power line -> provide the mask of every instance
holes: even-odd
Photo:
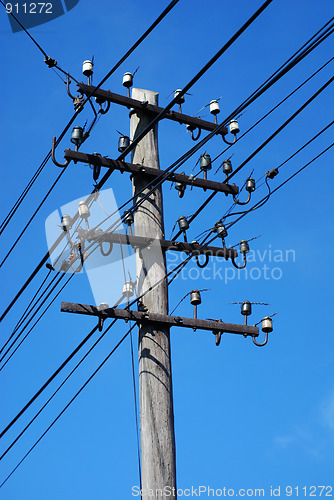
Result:
[[[267,0],[249,19],[237,32],[210,60],[184,88],[179,95],[186,93],[191,87],[211,66],[245,30],[260,14],[273,0]],[[118,160],[122,160],[136,145],[148,131],[152,129],[157,122],[170,110],[177,100],[175,97],[171,102],[149,125],[130,145],[118,158]],[[22,287],[1,316],[0,323],[40,269],[48,259],[49,252],[44,257],[35,270]],[[114,67],[100,83],[89,95],[86,100],[93,95],[94,91],[96,91],[117,68],[134,49],[131,48],[127,53]],[[93,193],[101,188],[110,176],[112,172],[110,169],[105,175],[97,186]],[[166,15],[169,11],[179,0],[174,0],[160,16]],[[63,132],[63,135],[65,133],[73,122],[79,111],[77,111],[72,118]],[[217,129],[207,140],[215,135],[222,125],[217,127]],[[57,239],[58,244],[64,236],[63,235]],[[146,37],[152,28],[152,25],[146,33]],[[73,219],[75,221],[79,215],[77,213]],[[197,151],[198,147],[194,147],[194,152]],[[133,47],[136,48],[138,41]],[[164,176],[161,182],[166,178]]]
[[[85,383],[81,387],[65,407],[58,415],[44,432],[38,439],[21,460],[6,478],[1,484],[0,489],[17,469],[41,440],[53,426],[61,416],[67,409],[77,397],[93,378],[123,342],[132,330],[136,325],[136,322],[126,333],[114,348],[102,362]],[[107,328],[110,329],[112,325]]]
[[[276,188],[272,190],[270,196],[271,196],[292,179],[306,168],[320,157],[330,149],[334,146],[333,142],[331,145],[326,148],[320,153],[307,163],[288,178],[283,182]],[[228,225],[228,228],[232,227],[232,226],[250,212],[254,210],[255,207],[252,207],[252,208],[248,210],[242,215],[234,221]],[[261,199],[258,203],[259,204],[269,196],[267,196]]]
[[[82,341],[57,369],[34,395],[28,402],[12,420],[4,429],[0,434],[1,439],[13,425],[20,417],[31,405],[37,398],[46,388],[69,362],[74,356],[87,342],[95,332],[99,328],[97,324]]]
[[[51,270],[50,270],[47,275],[42,282],[38,289],[29,303],[25,310],[16,324],[12,333],[0,350],[0,354],[2,353],[4,349],[8,344],[11,339],[15,334],[18,329],[22,324],[24,320],[28,316],[35,306],[35,305],[29,310],[35,299],[46,282],[51,272]]]
[[[89,339],[99,326],[97,325],[74,350],[43,385],[28,402],[12,420],[5,428],[0,434],[0,440],[5,434],[12,426],[31,405],[53,380],[83,346]],[[143,293],[127,305],[125,309],[128,309],[156,287],[169,276],[178,270],[183,263],[181,263],[168,273],[160,280],[152,285]],[[71,275],[70,278],[71,279],[74,275]],[[67,283],[63,286],[65,287]]]
[[[56,145],[58,146],[60,142],[88,100],[93,96],[95,91],[111,76],[132,53],[144,40],[174,7],[180,0],[173,0],[144,33],[131,47],[126,53],[113,67],[84,101],[81,105],[79,110],[76,111],[56,141]],[[5,220],[1,225],[0,235],[10,221],[16,211],[29,191],[51,156],[51,149],[43,161],[41,165],[23,192],[20,198],[16,203],[7,216]],[[57,66],[60,71],[67,75],[67,73]],[[32,38],[28,32],[27,31],[28,36]],[[75,79],[71,75],[71,79]],[[45,55],[44,51],[42,50],[43,54]],[[40,48],[38,44],[36,45]],[[1,3],[4,4],[1,0]]]
[[[3,318],[8,312],[17,299],[28,285],[40,268],[46,261],[48,257],[49,253],[44,257],[44,258],[37,268],[36,268],[34,272],[27,281],[24,286],[19,292],[8,307],[7,309],[0,319],[0,322]],[[264,87],[262,86],[260,95],[268,88],[274,83],[289,70],[296,64],[300,61],[302,57],[300,55],[299,58],[297,62],[293,62],[293,65],[290,64],[289,67],[284,69],[281,73],[277,75],[273,82],[271,82]],[[324,38],[321,40],[317,40],[317,45],[314,45],[313,48],[308,48],[308,50],[307,54],[321,42]],[[258,97],[259,96],[254,93],[252,94],[253,98],[249,101],[252,102],[254,99],[255,101],[254,96]],[[60,236],[60,240],[58,239],[53,248],[54,249],[57,245],[62,238]],[[160,185],[166,177],[166,175],[165,175],[158,185]],[[150,191],[153,192],[155,188],[156,190],[157,185],[154,186],[156,187]],[[191,155],[192,154],[194,153],[192,152],[195,148],[194,147],[191,151]],[[211,136],[215,133],[214,132],[208,135]],[[205,138],[205,140],[210,140],[208,139],[212,137],[207,137],[209,138]],[[236,171],[234,171],[232,175],[230,177],[236,173]],[[326,36],[329,36],[330,32],[329,35],[327,32]],[[305,55],[302,56],[305,57]],[[148,195],[150,194],[149,192]],[[50,252],[51,254],[51,249]]]
[[[60,389],[89,354],[95,347],[118,319],[115,319],[104,332],[64,380],[48,400],[33,418],[9,446],[0,458],[0,461],[15,444],[23,434],[54,397]],[[112,354],[136,325],[136,322],[127,333],[110,354],[104,360],[76,394],[69,403],[60,413],[48,428],[31,448],[19,463],[0,486],[1,488],[10,477],[48,431],[66,410],[83,389],[95,375]],[[170,274],[176,273],[175,278],[192,256],[190,255],[184,262],[177,266],[162,279],[166,279]],[[145,292],[138,297],[127,306],[126,309],[128,308],[143,297],[150,291],[160,284],[161,280],[153,285]],[[17,416],[16,420],[25,410],[24,408]],[[37,392],[33,398],[38,397]],[[59,367],[59,371],[63,368]],[[89,335],[93,334],[91,331]],[[6,430],[2,431],[6,433]],[[41,388],[39,392],[43,389]]]
[[[225,182],[239,171],[253,158],[279,133],[304,109],[322,92],[334,81],[334,77],[332,77],[316,92],[294,113],[268,138],[236,169],[227,178],[224,182]],[[190,218],[188,221],[189,225],[208,204],[218,192],[215,190],[196,211]],[[176,238],[181,234],[180,230],[175,237]]]
[[[45,303],[50,296],[66,275],[62,274],[56,283],[48,294],[22,329],[18,334],[1,358],[0,361],[1,362],[11,350],[21,336]],[[30,330],[28,332],[0,368],[0,372],[2,370],[14,354],[37,324],[52,304],[62,290],[62,288],[52,300]],[[50,284],[56,279],[59,273],[53,278]],[[73,276],[72,274],[68,280],[69,281]]]
[[[116,318],[109,326],[100,336],[94,344],[90,348],[86,353],[66,377],[38,412],[34,416],[19,434],[5,451],[0,457],[0,462],[26,431],[50,402],[63,386],[66,382],[73,374],[82,363],[88,356],[96,346],[104,337],[109,330],[115,323],[117,320]]]
[[[332,121],[296,151],[285,160],[279,165],[274,168],[278,170],[294,157],[306,147],[310,144],[329,128],[334,124],[334,121]],[[252,207],[250,209],[234,213],[226,214],[218,221],[220,222],[224,221],[227,217],[231,217],[237,215],[242,215],[259,208],[268,200],[270,195],[268,195],[257,203]],[[211,228],[210,230],[204,231],[208,233],[202,242],[203,245],[206,241],[214,231]],[[208,241],[207,244],[210,244],[217,236]],[[271,192],[270,188],[267,182],[266,183],[268,188],[270,194]],[[258,180],[260,180],[265,176],[263,176]],[[266,176],[266,182],[268,180]]]
[[[256,122],[247,130],[243,134],[238,137],[238,143],[244,137],[260,123],[266,118],[281,105],[299,90],[315,76],[331,62],[334,60],[334,57],[332,57],[324,64],[310,76],[305,80],[282,100],[272,108]],[[212,164],[228,150],[233,146],[231,144],[226,148],[213,159],[212,160]],[[220,165],[216,171],[215,174],[219,171],[222,165]]]

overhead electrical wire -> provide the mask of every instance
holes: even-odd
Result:
[[[326,151],[325,149],[324,153]],[[305,167],[306,166],[302,167],[305,168]],[[332,147],[331,145],[330,147]],[[329,149],[328,147],[327,149]],[[323,154],[322,152],[321,154]],[[318,156],[320,156],[319,154]],[[312,161],[314,161],[313,159]],[[295,173],[294,175],[296,175]],[[300,171],[301,171],[301,170],[300,169]],[[135,326],[135,325],[134,324],[134,326]],[[4,484],[4,483],[3,482],[3,484]]]
[[[244,137],[252,130],[258,125],[274,111],[285,102],[299,90],[330,63],[334,60],[334,57],[332,57],[324,64],[305,80],[297,87],[277,104],[272,108],[248,129],[242,134],[238,138],[238,144],[243,137]],[[213,163],[235,144],[230,145],[226,148],[214,158],[210,161]],[[215,175],[219,171],[222,165],[221,164],[215,172]]]
[[[81,364],[92,351],[114,324],[116,323],[117,319],[114,319],[112,323],[111,323],[83,357],[71,371],[46,402],[14,440],[4,453],[0,457],[1,461],[4,457],[16,443],[44,409]],[[128,309],[156,287],[164,280],[174,272],[176,277],[190,259],[193,256],[189,255],[184,261],[169,272],[161,279],[142,294],[135,299],[129,304],[124,309]],[[50,378],[39,391],[35,395],[32,399],[36,399],[46,387],[49,383]],[[10,426],[27,410],[27,404],[19,413],[12,422]],[[1,438],[8,430],[7,427],[0,435]],[[65,411],[68,406],[58,415],[57,420],[62,413]],[[135,322],[128,333],[136,326]],[[0,487],[2,486],[10,476],[0,485]],[[64,362],[59,369],[63,369]],[[83,387],[88,384],[86,382]],[[32,403],[28,402],[29,406]],[[24,458],[30,453],[29,451],[28,453]],[[91,336],[92,332],[88,335]],[[33,446],[30,451],[35,447]],[[49,427],[51,428],[53,424]]]
[[[70,402],[62,411],[47,430],[39,439],[28,452],[11,473],[5,480],[1,485],[2,486],[32,450],[35,447],[45,434],[53,425],[64,412],[81,391],[87,384],[91,379],[109,358],[111,354],[109,354],[98,368],[72,399]],[[273,193],[280,189],[284,185],[297,175],[303,170],[326,152],[332,147],[334,146],[334,143],[333,143],[325,149],[319,154],[293,174],[281,184],[274,190],[271,192]],[[94,345],[75,368],[64,381],[54,394],[51,396],[50,401],[56,393],[65,382],[75,370],[83,360],[91,351],[96,344]],[[186,260],[174,269],[173,272],[175,272],[175,269],[179,268],[176,273],[175,277],[181,270],[184,266],[186,261],[187,263],[191,257],[190,255]],[[15,443],[20,436],[14,441],[10,447],[1,458],[2,459],[3,457]],[[106,329],[103,335],[109,330],[116,320]],[[28,424],[27,429],[32,422],[39,414],[42,410],[34,417],[34,419]],[[136,325],[135,323],[131,328],[126,335],[127,336],[130,332]],[[136,302],[141,297],[139,297],[132,302]],[[247,214],[248,212],[242,215],[239,219]],[[6,430],[6,428],[0,436],[1,437]],[[231,225],[235,224],[236,222],[235,220]],[[121,342],[125,339],[125,335],[121,341]],[[119,344],[114,348],[116,349]],[[145,294],[148,292],[147,290]],[[25,428],[23,432],[26,430]]]
[[[75,355],[85,344],[97,329],[98,324],[83,340],[72,352],[49,378],[43,385],[27,403],[20,411],[11,421],[0,433],[0,440],[14,424],[40,395]],[[183,263],[181,263],[173,269],[167,273],[159,280],[155,283],[149,287],[139,296],[128,304],[125,309],[128,309],[149,293],[158,286],[164,281],[172,274],[176,272],[180,268]],[[72,278],[73,274],[69,277]]]
[[[185,93],[193,85],[228,48],[262,12],[273,0],[267,0],[255,13],[219,51],[210,60],[200,71],[182,90],[179,94],[179,97]],[[2,321],[17,300],[47,260],[52,251],[57,246],[64,236],[62,234],[57,240],[48,253],[44,257],[35,270],[21,288],[0,318],[0,322]],[[117,159],[120,160],[124,158],[148,132],[148,131],[152,129],[157,122],[162,119],[172,106],[176,103],[177,99],[175,97],[171,102],[146,128]],[[106,80],[110,76],[111,72],[115,71],[121,63],[129,54],[131,50],[123,57],[100,83],[87,97],[86,100],[93,95],[93,94]],[[105,174],[105,175],[97,185],[92,194],[96,191],[100,190],[111,174],[111,170]],[[73,122],[78,113],[77,111],[65,129],[64,134]],[[223,125],[217,127],[217,129],[207,140],[217,133]],[[171,7],[172,3],[174,7],[175,1],[170,4],[164,12]],[[78,212],[73,218],[74,222],[78,217]],[[161,182],[166,178],[164,176]]]
[[[38,318],[20,342],[11,353],[0,368],[0,372],[4,368],[9,361],[25,340],[42,318],[45,314],[65,287],[73,277],[72,274],[65,283],[57,293],[52,299]],[[8,354],[19,338],[37,314],[47,299],[52,293],[60,283],[65,274],[57,281],[57,282],[44,300],[34,314],[29,320],[28,322],[7,350],[5,354],[2,356],[1,361]]]
[[[239,171],[252,159],[274,138],[302,111],[320,94],[334,81],[334,77],[332,77],[317,91],[294,113],[272,134],[245,160],[240,164],[238,168],[234,170],[231,174],[227,176],[226,180],[223,182],[226,182],[234,175]],[[218,193],[215,189],[190,218],[188,221],[189,224],[195,219],[214,197]],[[174,238],[176,238],[183,232],[179,231]]]
[[[310,165],[334,146],[334,143],[332,143],[320,153],[302,167],[284,181],[281,184],[271,191],[270,197],[287,183],[291,180],[297,175]],[[237,219],[229,224],[227,228],[232,227],[232,226],[246,215],[251,212],[254,207],[252,207],[243,214]],[[267,197],[264,197],[263,199],[258,202],[259,203],[263,202]]]
[[[59,419],[62,415],[79,395],[83,390],[99,371],[114,353],[123,342],[132,330],[136,325],[135,323],[126,333],[113,349],[102,362],[87,380],[76,393],[73,397],[65,407],[52,422],[48,427],[29,450],[6,478],[0,485],[0,489],[7,481],[27,457],[36,446],[47,433]],[[111,325],[106,329],[109,330],[112,325]]]
[[[27,316],[31,310],[32,305],[34,302],[39,293],[48,279],[51,273],[50,269],[46,276],[37,290],[26,308],[19,319],[14,328],[12,333],[0,350],[0,354],[2,353],[4,349],[8,344],[12,337],[13,337],[17,330],[22,324],[24,320]]]
[[[310,144],[334,124],[334,121],[332,121],[321,130],[296,151],[285,160],[276,167],[274,168],[278,170],[289,161],[293,158]],[[267,195],[258,202],[252,207],[243,211],[234,213],[226,214],[218,220],[223,223],[227,217],[245,214],[258,208],[263,205],[264,200],[269,199]],[[203,245],[206,241],[210,236],[213,232],[212,228],[204,232],[208,233],[202,242]],[[218,236],[216,236],[205,244],[210,244]],[[258,179],[261,180],[265,175]],[[269,188],[268,184],[267,185]]]
[[[172,0],[169,4],[144,33],[130,48],[126,53],[112,68],[84,101],[81,105],[79,110],[76,111],[57,139],[56,145],[58,145],[78,115],[82,110],[86,102],[93,96],[95,91],[108,79],[147,37],[175,6],[180,0]],[[0,234],[1,234],[10,221],[12,217],[20,205],[34,183],[38,176],[45,166],[47,162],[51,157],[51,149],[43,161],[41,165],[23,192],[21,196],[9,213],[0,227]],[[39,45],[23,27],[24,30],[46,57],[48,57],[43,49]],[[67,75],[68,74],[57,65],[57,68]],[[0,0],[3,5],[5,6],[4,2]]]

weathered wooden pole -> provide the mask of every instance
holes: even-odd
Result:
[[[174,421],[169,329],[156,324],[156,327],[142,326],[139,330],[139,380],[141,443],[143,500],[152,499],[152,489],[156,498],[166,499],[176,498],[176,477]],[[137,210],[134,218],[136,235],[154,238],[164,238],[164,228],[162,191],[159,187]],[[164,278],[166,271],[165,255],[159,247],[152,246],[141,251],[137,250],[137,274],[139,295]],[[159,169],[158,140],[158,125],[140,141],[132,153],[132,162]],[[168,292],[167,281],[163,280],[156,288],[142,297],[143,306],[153,313],[168,314]],[[135,138],[148,124],[152,119],[148,111],[131,111],[130,132],[131,139]],[[132,91],[132,98],[158,105],[158,93],[135,88]],[[134,196],[153,179],[140,173],[133,175],[133,190]],[[147,188],[139,197],[148,192]]]

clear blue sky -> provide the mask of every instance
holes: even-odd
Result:
[[[249,244],[254,252],[246,272],[226,281],[232,272],[232,264],[211,260],[205,277],[197,278],[195,262],[170,288],[170,308],[174,307],[184,294],[194,288],[210,288],[199,307],[199,316],[238,323],[243,320],[239,307],[229,302],[247,300],[271,303],[271,307],[253,306],[252,324],[265,315],[278,311],[267,347],[257,349],[249,339],[225,334],[218,349],[211,333],[171,330],[178,487],[243,488],[264,488],[268,498],[271,486],[282,488],[282,497],[287,486],[333,485],[334,455],[334,368],[332,260],[333,238],[333,148],[278,192],[264,207],[231,228],[226,244],[262,235]],[[129,338],[50,431],[1,490],[4,500],[38,499],[131,499],[131,487],[138,484],[135,425]],[[12,33],[4,11],[0,17],[2,118],[1,143],[1,221],[5,216],[49,150],[53,135],[59,135],[74,111],[63,82],[44,64],[42,56],[24,32]],[[162,107],[170,101],[167,97],[175,88],[182,88],[262,3],[258,0],[234,2],[183,0],[104,86],[123,94],[122,73],[140,68],[135,77],[135,86],[158,91]],[[220,120],[225,118],[334,14],[331,0],[319,2],[276,0],[191,90],[183,109],[192,115],[212,99],[222,96]],[[52,58],[81,81],[81,63],[95,55],[94,82],[98,82],[168,4],[149,0],[80,2],[72,11],[30,32]],[[60,300],[87,303],[95,301],[86,274],[76,275],[1,373],[1,430],[70,353],[96,323],[94,318],[60,313]],[[45,220],[55,209],[87,195],[93,188],[91,170],[83,164],[71,165],[2,269],[1,312],[6,306],[46,252]],[[253,169],[255,180],[282,162],[333,119],[333,87],[328,88],[236,176],[234,182],[240,187]],[[127,326],[119,321],[2,462],[1,479],[7,475],[126,331]],[[328,60],[334,51],[331,37],[246,110],[239,120],[241,132],[245,130]],[[333,75],[333,62],[229,151],[235,168]],[[117,130],[129,132],[128,110],[116,105],[102,118],[81,150],[117,157]],[[3,256],[60,170],[50,161],[3,235]],[[165,121],[159,125],[160,167],[165,168],[194,145],[184,126]],[[166,182],[164,189],[164,207],[167,238],[178,216],[191,214],[209,194],[188,189],[182,201]],[[272,184],[273,188],[333,142],[333,126],[280,170]],[[216,197],[188,231],[190,240],[212,225],[229,208],[231,200],[223,195]],[[5,341],[47,272],[43,270],[2,323],[1,344]],[[1,445],[4,450],[73,367],[79,356],[8,432]],[[106,186],[113,189],[118,205],[132,196],[129,176],[113,173]],[[205,148],[213,157],[223,150],[224,144],[217,136]],[[180,316],[193,314],[187,299],[177,308]],[[63,150],[71,145],[69,132],[58,149],[57,158],[61,162]],[[78,118],[77,126],[93,118],[88,106]],[[182,169],[190,174],[200,154],[196,154]],[[267,193],[264,185],[252,195],[255,202]],[[223,180],[222,172],[213,177],[214,169],[208,177]],[[262,266],[268,267],[266,280]]]

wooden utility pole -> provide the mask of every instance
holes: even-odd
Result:
[[[156,326],[144,325],[139,328],[139,384],[140,406],[141,446],[143,500],[152,499],[152,489],[156,498],[177,498],[172,493],[176,488],[175,443],[170,345],[170,333],[168,328],[157,324]],[[152,238],[164,239],[164,227],[162,191],[160,187],[136,210],[134,218],[136,235]],[[165,254],[151,247],[137,252],[137,274],[139,295],[163,279],[166,274]],[[132,162],[159,169],[158,142],[158,125],[140,141],[132,153]],[[163,280],[157,287],[143,297],[142,302],[149,312],[168,315],[168,294],[167,281]],[[131,110],[130,138],[135,139],[153,119],[148,110]],[[158,106],[158,93],[151,91],[133,88],[131,98]],[[133,174],[133,191],[134,195],[147,185],[153,178],[141,173]],[[139,197],[146,194],[147,189]]]

